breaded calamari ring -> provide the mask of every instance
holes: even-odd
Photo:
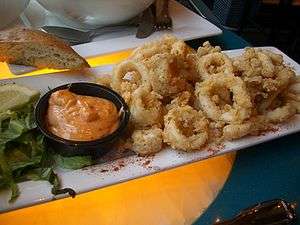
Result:
[[[172,96],[177,94],[187,89],[190,84],[183,78],[179,76],[179,72],[174,57],[168,54],[157,54],[150,59],[147,63],[147,67],[149,68],[149,81],[154,91],[163,96],[164,97]]]
[[[161,129],[156,127],[151,127],[151,128],[139,130],[135,130],[132,135],[133,144],[132,145],[132,150],[138,154],[141,155],[147,155],[152,154],[158,152],[162,149],[163,139],[163,133]]]
[[[221,75],[229,75],[233,74],[233,65],[231,60],[228,56],[223,53],[219,52],[214,52],[216,53],[211,53],[203,56],[198,59],[198,64],[197,66],[199,75],[203,81],[214,75],[216,76]]]
[[[221,50],[220,46],[212,46],[209,41],[205,41],[202,45],[202,46],[199,47],[197,51],[197,56],[200,57],[201,57],[208,54],[217,52],[221,52]]]
[[[286,102],[285,104],[276,108],[272,110],[268,111],[264,114],[268,122],[273,123],[279,123],[283,122],[287,120],[293,116],[297,113],[297,110],[293,104],[294,103]]]
[[[264,77],[273,77],[274,75],[275,67],[273,63],[271,57],[270,59],[269,55],[268,55],[261,51],[256,51],[257,53],[257,57],[260,61],[262,65],[261,75]]]
[[[283,56],[279,54],[277,54],[269,50],[265,49],[264,49],[260,51],[267,55],[271,58],[273,64],[275,65],[279,65],[283,64]]]
[[[245,122],[247,123],[237,124],[232,124],[226,125],[223,129],[223,138],[226,140],[231,140],[240,138],[244,136],[245,136],[251,132],[251,128],[252,126],[251,122]]]
[[[164,118],[164,125],[165,125],[163,134],[164,140],[167,144],[169,144],[172,148],[185,151],[191,151],[198,150],[207,143],[209,135],[208,130],[208,121],[205,117],[202,112],[198,112],[190,106],[180,106],[182,107],[177,107],[170,110]]]
[[[148,72],[147,68],[141,63],[136,62],[131,60],[125,60],[114,67],[112,77],[111,87],[116,91],[120,93],[127,92],[125,91],[131,92],[138,88],[140,85],[147,82]]]
[[[300,114],[300,101],[290,100],[290,102],[293,106],[294,107],[295,107],[297,115],[298,114]]]
[[[295,83],[293,84],[289,87],[289,91],[296,94],[300,94],[300,81],[299,83]]]
[[[178,72],[178,76],[179,76],[193,83],[199,80],[199,77],[197,69],[197,58],[195,50],[188,46],[184,41],[180,40],[175,42],[172,46],[171,53],[174,57]]]
[[[132,101],[129,107],[130,107],[131,117],[132,122],[134,123],[136,127],[145,127],[150,126],[154,124],[157,124],[162,123],[163,117],[163,106],[160,100],[162,98],[158,94],[151,90],[150,86],[146,85],[146,86],[142,85],[136,90],[132,93]]]
[[[223,121],[228,123],[235,122],[240,122],[250,117],[252,110],[252,105],[251,100],[246,88],[245,84],[240,77],[228,76],[224,75],[222,76],[212,77],[208,79],[201,83],[196,83],[195,94],[198,102],[202,109],[209,118],[215,121]],[[233,103],[231,105],[230,103],[223,106],[218,105],[214,100],[214,96],[217,94],[216,90],[224,87],[229,90],[232,94],[232,99]]]
[[[190,105],[192,99],[192,95],[189,91],[186,91],[179,93],[177,97],[171,100],[171,101],[167,106],[166,104],[166,108],[168,111],[172,109],[173,108],[180,106]]]
[[[232,124],[226,125],[223,129],[223,139],[226,140],[231,140],[240,138],[245,136],[249,134],[256,134],[259,132],[264,131],[270,128],[270,125],[266,119],[265,116],[258,116],[250,118],[248,121],[246,121],[241,124]]]
[[[268,92],[264,94],[268,96],[260,101],[257,105],[258,112],[262,113],[262,112],[266,111],[269,107],[274,101],[285,89],[289,88],[298,88],[292,84],[290,83],[293,82],[295,77],[295,74],[290,68],[286,67],[283,68],[276,72],[276,77],[275,79],[268,78],[264,81],[263,88]],[[271,83],[270,88],[266,85],[270,83]],[[269,79],[272,81],[268,82]]]
[[[162,38],[151,42],[146,43],[141,46],[136,48],[131,54],[129,58],[140,62],[146,61],[156,54],[161,54],[166,53],[170,54],[171,53],[172,45],[178,40],[175,36],[169,35],[164,35]]]
[[[287,101],[291,103],[296,109],[297,110],[297,114],[299,114],[300,112],[300,94],[296,94],[291,92],[289,92],[285,95],[286,101]]]

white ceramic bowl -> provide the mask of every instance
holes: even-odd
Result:
[[[29,2],[29,0],[0,0],[0,29],[4,28],[16,20],[25,9],[27,6]]]
[[[148,7],[155,0],[37,0],[43,7],[54,14],[64,22],[69,25],[77,28],[84,29],[93,29],[99,27],[122,22],[130,19],[137,15]]]

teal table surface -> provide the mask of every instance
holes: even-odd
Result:
[[[281,198],[288,201],[300,203],[300,135],[299,133],[239,151],[231,173],[222,190],[214,201],[206,211],[193,225],[210,225],[218,218],[225,219],[231,218],[241,210],[257,203],[277,198]],[[236,49],[243,48],[250,45],[249,43],[230,31],[225,30],[222,35],[208,39],[212,44],[219,45],[224,49]],[[191,42],[191,46],[203,43],[202,39]],[[300,210],[298,206],[297,215],[300,218]],[[300,219],[295,223],[300,225]]]

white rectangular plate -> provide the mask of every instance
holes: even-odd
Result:
[[[95,38],[92,42],[75,46],[72,47],[83,57],[88,57],[115,52],[117,51],[129,49],[136,47],[144,43],[155,39],[164,34],[169,33],[183,40],[190,40],[198,38],[203,38],[218,35],[222,33],[221,29],[177,2],[172,0],[170,3],[170,14],[173,20],[173,27],[172,31],[164,31],[156,32],[147,38],[143,39],[137,39],[135,36],[136,28],[130,28],[111,33],[104,34]],[[31,1],[24,14],[22,17],[26,26],[38,27],[46,25],[57,26],[66,26],[60,23],[58,19],[48,12],[43,9],[36,1]],[[13,74],[17,75],[31,72],[36,69],[29,67],[22,67],[14,65],[10,65],[10,69]]]
[[[215,148],[208,148],[201,151],[190,153],[185,153],[176,151],[169,148],[162,151],[151,157],[140,157],[133,155],[124,157],[117,160],[109,161],[82,169],[73,171],[61,170],[57,171],[62,182],[63,187],[69,187],[74,189],[77,193],[81,193],[126,181],[158,172],[215,156],[238,150],[300,131],[300,116],[296,115],[293,119],[282,125],[275,131],[259,136],[250,136],[234,141],[226,143],[221,147]],[[20,183],[19,185],[21,193],[20,197],[13,203],[8,203],[10,192],[6,190],[0,191],[0,212],[6,211],[53,200],[58,197],[61,198],[67,196],[53,196],[50,191],[51,187],[47,182],[40,181],[36,182],[31,181]],[[45,75],[30,77],[19,78],[12,80],[6,80],[0,81],[0,83],[9,83],[13,82],[31,87],[39,90],[43,93],[47,91],[49,86],[52,88],[62,84],[80,81],[90,81],[90,78],[86,76],[66,74],[54,74],[50,75]],[[285,63],[293,67],[298,74],[300,74],[300,65],[298,64],[276,48],[265,47],[273,51],[284,55],[284,59]],[[241,54],[243,50],[224,51],[230,56],[236,56]],[[108,71],[111,67],[100,67],[94,70],[100,74]]]

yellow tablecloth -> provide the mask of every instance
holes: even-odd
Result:
[[[77,196],[75,199],[68,198],[11,212],[0,214],[0,225],[90,225],[176,225],[191,224],[212,201],[226,180],[230,172],[235,156],[234,154],[228,154],[189,165],[117,185],[112,186]]]

